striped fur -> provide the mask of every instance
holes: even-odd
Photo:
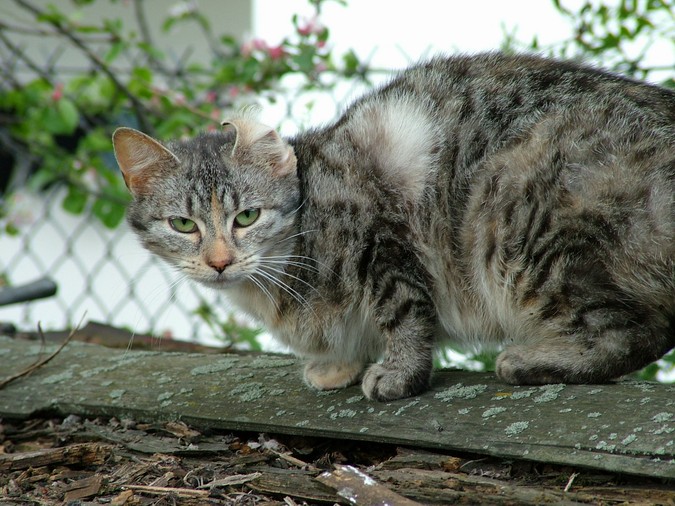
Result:
[[[308,360],[304,379],[318,389],[340,388],[360,380],[368,398],[388,400],[417,394],[429,387],[434,346],[444,339],[469,348],[501,347],[496,373],[508,383],[604,382],[649,364],[675,346],[675,93],[578,64],[528,56],[506,56],[494,53],[469,57],[437,58],[404,71],[390,83],[358,100],[334,123],[285,140],[247,118],[232,118],[233,130],[161,146],[124,130],[114,142],[119,161],[135,199],[128,212],[129,221],[147,247],[199,282],[229,291],[234,302],[263,322],[282,341]],[[179,234],[166,223],[171,216],[189,218],[199,226],[195,234]],[[234,225],[235,216],[245,209],[262,209],[257,221],[245,229]],[[223,273],[208,265],[215,251],[229,260]],[[134,165],[131,153],[152,153]]]

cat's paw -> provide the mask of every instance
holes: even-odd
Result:
[[[503,381],[509,384],[516,385],[535,385],[564,382],[564,379],[560,373],[556,373],[555,369],[556,365],[548,360],[542,359],[535,351],[519,347],[512,347],[505,350],[497,357],[495,368],[496,375]]]
[[[335,363],[311,361],[305,365],[304,374],[304,380],[309,386],[319,390],[328,390],[344,388],[357,382],[360,376],[364,366],[362,363]]]
[[[362,381],[362,388],[364,393],[368,399],[382,401],[388,401],[413,396],[427,389],[429,385],[429,375],[412,374],[404,369],[396,369],[388,368],[381,364],[373,364],[366,372]]]

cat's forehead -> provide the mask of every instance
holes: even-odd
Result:
[[[229,209],[238,207],[242,201],[259,195],[265,182],[254,176],[255,171],[248,167],[239,167],[232,159],[231,154],[236,138],[233,132],[211,132],[189,139],[172,142],[167,146],[176,156],[179,161],[181,170],[175,172],[169,185],[182,188],[181,194],[188,200],[191,210],[211,210],[215,201]]]
[[[189,165],[196,165],[209,164],[206,162],[220,161],[225,160],[232,149],[236,140],[234,135],[230,132],[211,132],[201,134],[193,138],[175,141],[171,142],[168,147],[176,156],[180,161],[182,166]]]
[[[235,136],[228,132],[213,132],[200,135],[195,138],[171,142],[167,147],[174,153],[180,164],[180,170],[174,175],[187,183],[191,183],[200,186],[200,190],[216,190],[224,184],[228,185],[238,178],[236,167],[230,157],[235,141]]]

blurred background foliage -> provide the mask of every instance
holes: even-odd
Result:
[[[166,11],[162,29],[169,34],[181,24],[197,24],[211,52],[206,64],[187,54],[179,61],[170,61],[148,33],[143,0],[131,0],[136,13],[135,22],[127,25],[119,19],[107,19],[95,25],[78,22],[77,9],[65,12],[48,3],[26,0],[7,0],[32,18],[31,29],[35,34],[44,33],[81,52],[89,62],[89,68],[67,78],[33,61],[14,40],[13,35],[27,29],[0,19],[0,47],[6,55],[0,87],[0,157],[5,168],[0,173],[0,233],[17,234],[20,227],[8,211],[13,191],[24,187],[38,193],[59,185],[67,188],[61,206],[75,215],[89,209],[102,224],[112,229],[121,223],[129,197],[111,152],[110,135],[117,125],[130,125],[162,139],[192,135],[201,130],[216,128],[227,112],[265,100],[272,102],[283,92],[282,78],[291,75],[298,77],[292,82],[303,90],[330,89],[343,79],[357,79],[367,83],[373,70],[352,51],[334,55],[329,28],[321,23],[322,4],[331,0],[309,0],[315,15],[308,19],[293,16],[291,33],[275,46],[261,39],[238,40],[226,33],[218,33],[194,1],[178,3]],[[649,65],[644,57],[653,44],[668,44],[675,56],[675,10],[670,0],[576,1],[574,9],[562,0],[551,0],[558,13],[573,27],[574,37],[554,46],[541,46],[536,37],[530,41],[519,41],[517,32],[504,34],[503,51],[527,50],[567,58],[580,58],[635,78],[655,80],[666,86],[675,87],[675,61]],[[245,341],[255,347],[257,332],[238,327],[233,320],[218,322],[208,307],[203,305],[195,312],[210,325],[221,329],[227,342]],[[14,77],[12,65],[30,68],[35,76],[26,81]],[[79,8],[117,0],[73,0],[74,7]],[[493,366],[492,356],[477,356],[479,367]],[[659,366],[652,365],[640,374],[645,378],[653,378]],[[673,367],[674,353],[661,362],[661,367]]]

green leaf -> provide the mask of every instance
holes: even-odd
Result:
[[[292,58],[294,62],[298,67],[299,71],[309,74],[314,71],[314,57],[316,53],[316,49],[313,45],[309,45],[303,44],[300,48],[300,52]]]
[[[646,381],[654,381],[659,370],[659,366],[655,363],[653,363],[639,371],[634,374],[641,380]]]
[[[140,49],[146,54],[150,57],[155,59],[160,60],[164,59],[164,53],[158,48],[150,44],[143,42],[139,42],[137,45],[139,49]]]
[[[73,102],[66,98],[62,98],[43,110],[40,118],[42,127],[49,133],[57,135],[68,135],[73,133],[79,122],[79,114],[77,108]]]
[[[36,172],[31,177],[28,184],[29,189],[35,191],[40,191],[44,189],[52,183],[58,179],[58,175],[52,170],[46,167],[42,167]]]
[[[178,20],[178,19],[173,17],[170,17],[166,18],[161,27],[161,30],[166,33],[170,31],[174,25]]]
[[[107,52],[103,57],[104,61],[108,64],[112,63],[126,48],[126,43],[118,41],[112,44]]]
[[[79,121],[79,112],[75,104],[70,100],[66,98],[62,98],[57,103],[57,110],[61,118],[65,131],[62,133],[72,133],[78,125]]]
[[[108,228],[112,229],[117,227],[123,219],[125,214],[125,206],[121,205],[103,197],[95,199],[92,209],[93,214]]]
[[[19,234],[19,229],[13,223],[9,222],[5,225],[5,231],[7,235],[12,236],[18,236]]]
[[[85,209],[88,199],[88,193],[76,186],[70,186],[62,204],[63,209],[73,214],[81,214]]]
[[[344,65],[344,72],[347,76],[351,76],[357,73],[359,69],[360,63],[357,55],[352,49],[347,52],[342,57]]]

